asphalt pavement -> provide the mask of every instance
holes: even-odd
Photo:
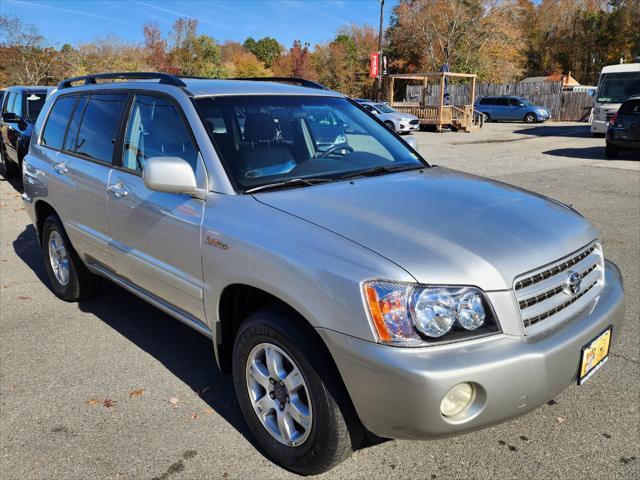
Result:
[[[103,282],[96,296],[79,304],[60,301],[49,290],[36,235],[23,208],[17,183],[0,180],[0,478],[7,480],[38,479],[178,479],[292,478],[296,476],[273,464],[255,448],[235,400],[231,378],[217,371],[210,341],[116,286]],[[600,229],[605,255],[622,268],[627,294],[627,311],[623,339],[613,347],[610,361],[582,386],[572,386],[545,405],[523,417],[481,431],[434,442],[387,441],[364,448],[321,478],[530,479],[640,479],[640,248],[640,172],[638,154],[625,154],[613,161],[604,158],[604,140],[590,137],[586,124],[489,124],[475,133],[416,133],[421,151],[433,163],[491,177],[529,189],[573,205]]]

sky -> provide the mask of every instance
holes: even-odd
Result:
[[[109,35],[114,35],[126,41],[143,42],[142,26],[149,21],[156,21],[164,33],[168,32],[176,19],[182,17],[192,17],[199,20],[199,33],[208,34],[220,42],[228,40],[244,41],[249,36],[259,39],[265,36],[273,37],[286,47],[290,47],[295,39],[308,42],[312,45],[332,39],[339,28],[353,24],[371,24],[377,28],[379,24],[379,0],[143,0],[139,1],[105,0],[0,0],[0,13],[16,15],[26,23],[35,25],[52,46],[61,47],[65,42],[75,46]],[[399,0],[385,0],[385,27],[388,22],[393,7]]]

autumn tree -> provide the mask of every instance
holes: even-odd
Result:
[[[308,79],[309,80],[317,80],[317,73],[312,62],[309,42],[302,44],[300,40],[295,40],[289,51],[279,57],[274,63],[272,69],[275,76],[285,76]]]
[[[257,59],[264,63],[267,68],[270,68],[275,60],[283,53],[284,48],[276,39],[269,37],[265,37],[257,41],[250,37],[248,37],[243,44],[244,48],[249,52],[255,55]]]
[[[44,45],[44,38],[34,26],[26,24],[18,17],[2,14],[0,18],[0,82],[7,84],[33,85],[53,83],[54,79],[52,75],[56,63],[58,59],[58,52],[54,49]]]
[[[143,32],[145,48],[147,52],[147,56],[149,64],[159,71],[166,71],[170,68],[167,51],[167,41],[164,39],[160,28],[156,22],[148,22],[143,27]]]

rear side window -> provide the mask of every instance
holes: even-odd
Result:
[[[77,138],[75,152],[95,160],[111,163],[123,111],[127,98],[127,94],[96,94],[90,96],[82,118]]]
[[[15,113],[16,115],[20,115],[21,111],[19,99],[20,97],[18,93],[14,92],[10,92],[8,96],[7,103],[6,101],[4,112],[11,113]]]
[[[640,114],[640,100],[629,100],[624,102],[620,108],[620,114]]]
[[[495,99],[493,98],[488,97],[480,100],[480,104],[483,105],[494,105],[495,103]]]
[[[500,106],[508,106],[509,102],[509,99],[505,98],[496,98],[495,101],[495,105]]]
[[[63,145],[66,129],[74,107],[77,97],[73,96],[65,96],[57,99],[50,113],[44,128],[41,139],[41,144],[57,150],[61,150]]]
[[[197,152],[187,128],[177,108],[169,101],[159,97],[138,95],[132,105],[124,142],[123,162],[122,166],[131,170],[142,171],[146,160],[153,157],[180,157],[191,165],[195,173],[197,162]],[[224,128],[224,121],[217,125],[218,129]],[[215,121],[210,120],[214,128],[216,127]]]
[[[509,101],[509,105],[512,106],[520,106],[521,101],[515,98],[510,98]]]

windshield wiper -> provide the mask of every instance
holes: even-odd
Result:
[[[366,169],[354,171],[346,174],[339,177],[340,180],[364,176],[365,177],[374,176],[392,172],[396,172],[420,169],[425,167],[422,165],[406,165],[389,167],[389,166],[380,165]]]
[[[333,180],[326,178],[295,178],[284,181],[278,182],[257,186],[244,191],[245,194],[254,193],[264,191],[280,189],[299,186],[309,186],[323,183],[327,183],[333,181]]]

